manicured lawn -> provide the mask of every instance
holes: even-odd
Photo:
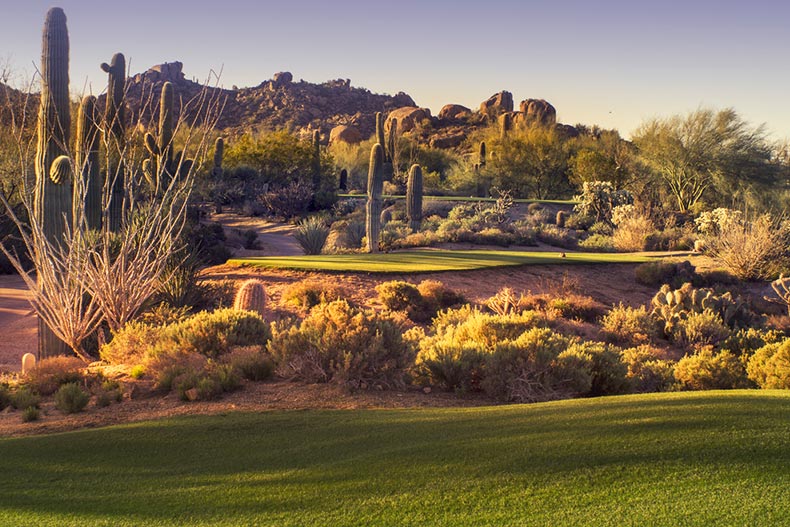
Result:
[[[451,196],[424,196],[424,200],[446,201],[459,202],[495,202],[496,198],[487,197]],[[548,200],[526,199],[514,199],[514,203],[536,203],[547,204],[570,205],[574,205],[579,202],[571,200]],[[338,197],[343,198],[366,199],[366,194],[338,194]],[[407,197],[404,195],[382,195],[383,199],[403,200]]]
[[[610,263],[642,263],[656,258],[646,256],[623,253],[576,253],[566,252],[564,257],[558,252],[463,250],[417,250],[400,252],[373,254],[352,254],[278,257],[255,257],[231,259],[227,263],[239,265],[244,264],[260,267],[305,270],[397,273],[471,270],[493,267],[539,264],[587,264]]]
[[[539,404],[459,409],[297,411],[191,417],[39,437],[0,440],[0,525],[18,526],[245,525],[297,526],[404,525],[412,526],[733,525],[766,526],[789,525],[790,511],[790,392],[766,391],[653,394]]]

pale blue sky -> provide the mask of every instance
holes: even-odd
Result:
[[[141,0],[127,1],[89,0],[0,0],[5,5],[0,22],[0,58],[7,59],[18,74],[30,75],[40,55],[40,32],[46,10],[54,5],[64,8],[70,24],[72,90],[80,93],[87,80],[96,94],[107,80],[97,65],[122,50],[135,73],[159,62],[182,60],[187,77],[206,78],[210,70],[223,68],[222,85],[254,86],[282,69],[313,83],[343,77],[372,91],[392,93],[402,90],[435,113],[447,102],[473,106],[503,88],[512,92],[517,103],[524,98],[545,98],[555,105],[561,122],[593,124],[618,128],[626,137],[645,118],[685,112],[704,105],[720,108],[732,106],[754,124],[765,123],[776,139],[790,136],[790,69],[786,65],[790,48],[790,5],[777,1],[632,1],[426,0],[353,1]]]

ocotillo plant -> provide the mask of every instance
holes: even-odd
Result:
[[[366,228],[367,248],[368,252],[374,253],[378,252],[378,245],[380,230],[380,220],[382,209],[383,173],[382,167],[383,163],[383,149],[381,144],[375,144],[371,150],[369,166],[367,194],[368,198],[366,206]]]
[[[486,146],[485,142],[481,142],[480,144],[479,151],[479,164],[482,169],[486,166]]]
[[[239,288],[236,294],[234,302],[234,309],[257,312],[258,314],[263,315],[265,310],[266,298],[264,283],[256,279],[251,279],[244,282]]]
[[[71,122],[70,112],[68,62],[69,56],[69,41],[65,14],[61,8],[53,8],[48,11],[43,29],[40,104],[37,127],[37,147],[34,166],[36,181],[33,211],[36,220],[41,224],[43,237],[54,247],[61,246],[67,225],[71,223],[72,214],[73,184],[69,159],[65,156],[69,138]],[[39,358],[70,353],[68,346],[56,336],[48,326],[39,318]]]
[[[339,190],[343,191],[347,191],[348,189],[348,173],[347,169],[343,169],[340,171],[339,180]]]
[[[108,74],[108,84],[105,111],[105,143],[107,150],[107,170],[106,177],[111,187],[110,200],[107,211],[109,231],[116,232],[120,229],[122,220],[125,188],[123,160],[125,144],[125,125],[124,104],[126,72],[125,56],[121,53],[115,53],[112,58],[110,64],[102,63],[100,68]]]
[[[422,219],[423,183],[423,175],[420,165],[414,163],[409,172],[407,187],[407,214],[412,232],[416,232],[420,227]]]
[[[77,124],[77,133],[75,149],[76,166],[81,175],[81,192],[74,191],[74,199],[83,199],[84,214],[87,228],[94,230],[102,229],[102,210],[103,182],[101,178],[99,154],[99,129],[97,121],[96,100],[95,96],[85,96],[82,101],[79,110]]]

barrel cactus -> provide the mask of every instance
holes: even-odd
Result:
[[[407,214],[412,232],[419,230],[422,220],[423,183],[423,176],[421,167],[417,164],[414,164],[409,171],[407,186]]]
[[[367,248],[368,252],[374,253],[378,252],[378,245],[380,230],[380,218],[382,210],[383,172],[383,149],[381,144],[374,144],[371,150],[369,165],[366,212],[366,226]]]
[[[264,284],[259,280],[255,279],[251,279],[244,282],[239,288],[236,294],[234,302],[234,310],[253,311],[263,316],[266,303],[266,296]]]

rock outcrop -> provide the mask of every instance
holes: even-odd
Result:
[[[544,99],[526,99],[520,103],[520,111],[525,117],[527,123],[537,123],[545,125],[554,125],[556,122],[556,111],[554,107]]]
[[[340,142],[355,144],[360,142],[364,139],[356,127],[348,125],[338,125],[330,130],[329,142],[330,144]]]
[[[480,104],[480,113],[492,119],[496,119],[501,114],[507,112],[512,112],[514,108],[514,104],[512,94],[506,90],[493,95],[488,99]]]
[[[457,104],[448,104],[443,106],[438,114],[438,118],[442,120],[457,120],[471,115],[472,111],[468,108],[464,106]]]
[[[399,133],[404,133],[409,132],[416,128],[422,121],[431,119],[431,113],[429,109],[412,106],[399,108],[389,113],[386,117],[385,126],[385,130],[389,131],[390,126],[393,119],[397,119],[398,125],[397,129]]]

